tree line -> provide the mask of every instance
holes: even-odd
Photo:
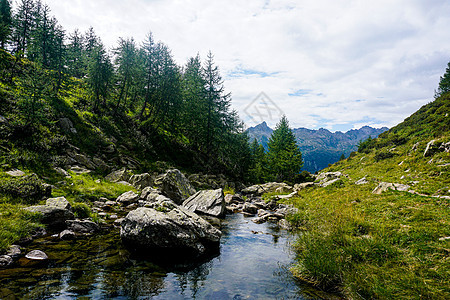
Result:
[[[0,0],[0,46],[19,59],[26,58],[45,70],[51,70],[53,92],[57,93],[68,77],[79,80],[88,91],[83,103],[85,108],[95,114],[107,114],[131,118],[145,131],[168,135],[206,156],[209,165],[212,169],[216,163],[225,166],[239,178],[251,178],[253,182],[269,178],[285,180],[292,178],[293,173],[287,174],[274,164],[270,165],[277,176],[266,176],[270,172],[265,168],[265,176],[250,176],[250,172],[257,170],[262,162],[259,158],[262,154],[255,150],[255,145],[250,146],[247,135],[236,111],[231,108],[231,94],[226,92],[219,69],[215,63],[213,55],[210,51],[203,62],[199,55],[189,58],[184,66],[177,65],[168,46],[154,39],[152,32],[148,34],[144,42],[138,43],[132,38],[120,38],[114,48],[110,50],[105,46],[92,27],[82,34],[78,29],[68,34],[52,15],[48,5],[39,0],[20,0],[13,11],[10,0]],[[288,163],[290,158],[299,156],[293,146],[289,144],[294,154],[281,151],[274,145],[267,154],[274,161],[280,158],[279,164]],[[39,81],[39,76],[30,79],[32,88],[42,91],[30,93],[28,104],[40,102],[34,98],[49,86],[47,78]],[[297,161],[292,169],[295,174],[300,170],[299,165]]]

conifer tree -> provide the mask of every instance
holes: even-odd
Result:
[[[3,50],[4,49],[7,42],[8,42],[11,31],[12,21],[12,17],[10,1],[8,0],[0,0],[0,46]]]
[[[441,96],[446,93],[450,92],[450,61],[443,76],[440,77],[440,80],[438,89],[435,94],[435,98],[437,98]]]
[[[292,131],[289,127],[288,121],[284,115],[281,119],[269,140],[268,145],[269,150],[268,153],[268,159],[269,171],[275,181],[284,181],[293,182],[296,176],[298,175],[303,164],[301,152],[296,143],[295,137]]]

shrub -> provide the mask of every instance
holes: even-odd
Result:
[[[91,216],[91,210],[87,204],[78,202],[72,205],[72,210],[75,216],[79,218],[87,218]]]

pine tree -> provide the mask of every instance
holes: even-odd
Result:
[[[441,96],[446,93],[450,92],[450,61],[443,76],[440,77],[440,80],[438,89],[435,94],[435,98],[437,98]]]
[[[22,55],[26,54],[27,49],[30,39],[34,24],[33,14],[35,6],[34,0],[21,0],[17,12],[13,18],[13,29],[12,38],[13,42],[14,52]]]
[[[11,5],[9,0],[0,0],[0,47],[5,50],[5,46],[9,39],[10,33],[11,33],[12,19]]]
[[[249,171],[250,175],[250,179],[252,182],[259,183],[265,182],[268,177],[267,162],[267,156],[264,148],[255,138],[250,146],[251,159],[250,164],[250,169]]]
[[[67,46],[67,70],[70,75],[79,78],[83,78],[86,74],[86,62],[84,58],[85,53],[84,52],[84,39],[82,35],[77,28],[72,34],[70,34],[68,38],[69,42]]]
[[[268,145],[269,150],[268,153],[268,159],[269,171],[275,181],[284,181],[293,182],[296,176],[298,175],[303,164],[301,152],[296,143],[295,136],[289,126],[287,118],[283,116],[277,126],[269,140]]]
[[[102,98],[102,106],[105,107],[106,105],[106,100],[108,96],[112,78],[113,74],[113,66],[110,60],[110,58],[103,45],[104,44],[99,43],[96,47],[91,50],[91,55],[90,60],[88,64],[88,75],[87,82],[93,94],[93,107],[94,111],[98,112],[101,100]]]

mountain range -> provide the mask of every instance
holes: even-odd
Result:
[[[361,127],[363,128],[350,130],[344,133],[339,131],[333,133],[326,129],[321,128],[317,130],[302,128],[297,128],[292,130],[295,136],[303,157],[304,163],[303,170],[314,173],[326,167],[330,164],[337,162],[341,157],[343,153],[346,158],[352,152],[357,150],[359,142],[365,140],[370,137],[375,138],[380,134],[388,130],[387,126],[379,129],[368,126]],[[246,130],[252,142],[255,138],[267,151],[268,147],[268,142],[273,131],[265,121],[260,124]]]

